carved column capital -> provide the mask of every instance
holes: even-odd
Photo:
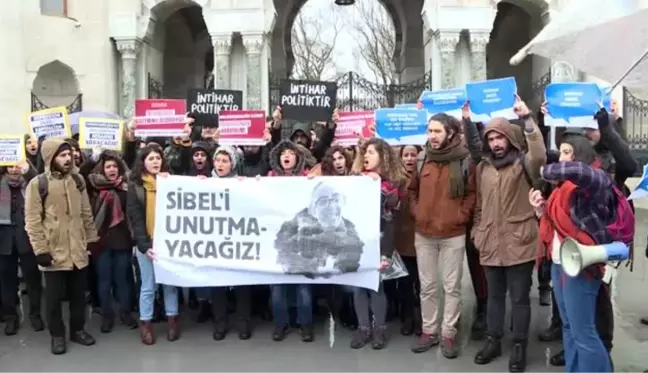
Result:
[[[247,54],[260,54],[263,48],[263,44],[264,40],[263,35],[243,35],[242,38]]]
[[[486,47],[489,42],[490,38],[490,34],[483,32],[470,32],[470,48],[473,53],[477,52],[478,53],[486,53]]]
[[[441,52],[455,52],[457,44],[459,43],[460,37],[460,32],[439,32],[437,35],[437,39],[439,43],[439,48]]]
[[[136,59],[139,54],[141,50],[141,41],[134,39],[128,40],[116,40],[116,46],[121,55],[122,59],[132,59],[132,60]]]
[[[229,55],[231,51],[232,45],[232,41],[231,36],[224,37],[223,35],[218,37],[212,36],[212,44],[214,48],[214,54],[219,55]]]

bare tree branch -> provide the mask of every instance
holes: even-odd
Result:
[[[296,79],[312,80],[316,81],[325,80],[336,72],[336,66],[334,60],[334,50],[339,35],[343,28],[339,11],[333,4],[323,11],[316,12],[316,14],[305,14],[304,9],[297,15],[292,30],[292,46],[295,62],[291,76]]]
[[[373,1],[361,0],[356,3],[358,14],[358,20],[353,24],[353,28],[358,45],[359,54],[363,59],[369,69],[374,75],[376,80],[385,85],[398,83],[399,79],[399,72],[397,72],[393,62],[396,40],[395,31],[392,18],[383,7],[377,2]]]

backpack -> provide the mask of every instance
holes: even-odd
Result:
[[[37,176],[38,185],[38,189],[41,200],[42,207],[41,212],[41,216],[43,221],[45,218],[45,203],[49,192],[49,188],[48,181],[46,174],[42,173]],[[85,190],[85,184],[80,175],[72,173],[70,175],[74,181],[78,190],[81,192]]]

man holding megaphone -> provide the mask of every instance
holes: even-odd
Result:
[[[602,170],[596,152],[588,140],[581,136],[566,136],[560,146],[560,162],[545,166],[542,170],[542,178],[558,185],[546,202],[538,191],[532,190],[529,194],[529,201],[540,217],[540,243],[542,255],[552,259],[552,281],[560,315],[563,322],[563,341],[565,353],[565,372],[613,372],[611,359],[596,330],[596,307],[597,295],[602,284],[605,261],[623,259],[623,248],[632,242],[634,235],[634,215],[625,197],[606,172]]]

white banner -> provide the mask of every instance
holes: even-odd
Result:
[[[348,177],[263,177],[259,179],[215,178],[201,180],[194,177],[171,176],[157,181],[156,216],[154,240],[156,282],[164,284],[186,287],[250,285],[263,284],[343,284],[377,290],[379,285],[380,239],[380,182],[364,176]]]

